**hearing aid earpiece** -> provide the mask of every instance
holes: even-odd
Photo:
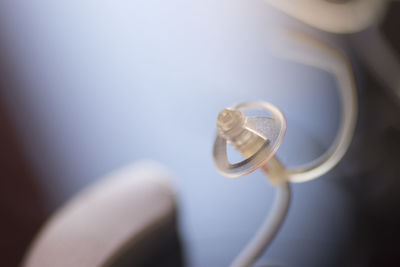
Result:
[[[265,251],[277,233],[284,220],[289,208],[291,197],[291,182],[306,182],[320,177],[329,171],[342,159],[350,144],[354,132],[357,115],[357,99],[356,88],[350,64],[346,57],[337,51],[314,38],[302,35],[290,35],[292,42],[297,44],[293,47],[277,46],[283,49],[281,56],[325,71],[332,74],[336,78],[341,106],[341,121],[335,139],[326,151],[318,157],[307,164],[293,168],[287,168],[278,160],[276,153],[283,139],[286,129],[286,121],[282,112],[275,106],[266,102],[253,102],[239,104],[221,111],[217,119],[217,135],[214,143],[213,152],[214,161],[220,173],[229,177],[238,177],[249,173],[259,168],[264,171],[275,186],[277,192],[273,207],[256,234],[234,260],[231,266],[238,267],[247,267],[252,265]],[[240,152],[245,159],[237,163],[230,163],[227,154],[227,143]],[[249,116],[253,110],[262,110],[270,115],[258,116]]]
[[[279,188],[274,207],[271,213],[261,227],[257,234],[235,259],[231,266],[240,267],[251,266],[262,253],[273,239],[281,225],[287,213],[290,202],[290,188],[285,169],[275,155],[284,137],[286,129],[286,121],[282,112],[276,107],[268,102],[256,102],[242,103],[229,108],[224,109],[218,114],[217,121],[217,134],[214,145],[213,154],[215,163],[219,171],[224,175],[230,177],[239,177],[260,168],[267,174],[272,183]],[[241,153],[245,159],[238,163],[230,163],[227,154],[227,143],[233,147]],[[269,115],[257,116],[248,116],[246,113],[260,110]]]
[[[215,164],[220,172],[224,175],[230,177],[238,177],[249,173],[259,168],[264,170],[275,183],[277,178],[282,179],[282,175],[283,165],[278,170],[279,165],[275,155],[284,137],[286,129],[286,120],[282,112],[276,107],[268,102],[256,102],[242,103],[229,108],[223,109],[219,114],[217,118],[217,136],[215,140],[213,152]],[[227,143],[240,152],[246,158],[238,163],[230,163],[227,154]],[[270,116],[247,116],[244,112],[252,110],[261,110],[270,114]],[[275,176],[275,172],[279,172],[279,177]]]

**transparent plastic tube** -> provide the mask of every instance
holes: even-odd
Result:
[[[273,207],[257,232],[252,239],[240,253],[235,259],[231,265],[233,267],[247,267],[252,265],[265,251],[276,235],[280,228],[286,216],[289,209],[291,198],[291,188],[289,183],[285,182],[278,186]]]
[[[321,176],[333,168],[342,158],[346,152],[352,139],[356,123],[358,107],[357,98],[357,91],[350,63],[340,52],[309,36],[296,32],[288,32],[289,40],[284,43],[291,45],[285,47],[281,45],[278,49],[281,56],[289,60],[294,61],[320,69],[324,70],[331,74],[336,78],[341,108],[341,118],[339,128],[336,136],[333,142],[324,154],[308,164],[292,169],[287,169],[287,175],[291,182],[303,182],[311,180]]]

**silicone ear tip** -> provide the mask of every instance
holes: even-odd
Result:
[[[272,158],[278,149],[282,141],[286,131],[286,120],[282,112],[275,106],[267,102],[263,102],[254,102],[242,103],[232,107],[233,110],[237,110],[244,113],[245,111],[252,110],[263,110],[269,113],[272,117],[260,116],[247,117],[247,120],[251,123],[246,123],[246,127],[250,131],[266,140],[259,150],[244,160],[238,163],[231,164],[228,160],[226,148],[227,141],[223,136],[217,135],[214,145],[213,152],[214,160],[218,170],[222,174],[229,177],[239,177],[251,172],[264,165],[268,160]]]

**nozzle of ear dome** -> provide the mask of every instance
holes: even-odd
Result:
[[[234,178],[247,174],[259,168],[265,171],[274,184],[279,184],[283,181],[284,167],[279,161],[274,155],[278,149],[283,139],[286,129],[286,121],[281,111],[276,107],[268,102],[254,102],[242,103],[232,107],[223,109],[219,114],[217,118],[217,135],[214,145],[214,160],[217,167],[222,175]],[[246,158],[240,162],[232,164],[229,162],[226,149],[227,143],[237,150]],[[245,111],[261,111],[267,114],[262,116],[246,116]]]
[[[218,116],[217,121],[217,129],[218,135],[225,139],[232,146],[236,149],[246,158],[248,158],[255,154],[263,145],[269,141],[267,137],[263,136],[255,130],[255,127],[244,113],[236,109],[230,108],[226,108],[221,111]]]

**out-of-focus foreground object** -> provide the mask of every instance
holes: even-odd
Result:
[[[174,190],[169,182],[169,174],[158,164],[146,162],[126,167],[110,174],[103,179],[74,197],[55,213],[45,225],[34,242],[25,259],[23,266],[28,267],[73,266],[77,267],[106,266],[180,266],[181,262],[179,244],[176,229],[176,207]]]
[[[356,52],[372,73],[377,76],[378,80],[400,101],[400,90],[398,74],[400,71],[400,62],[398,54],[381,32],[379,26],[387,14],[391,0],[303,0],[266,0],[270,5],[310,26],[330,33],[345,34],[352,34],[351,39]]]
[[[384,0],[265,0],[271,5],[289,15],[309,25],[322,30],[335,33],[352,33],[361,31],[380,20],[386,10],[387,4],[390,1]]]

